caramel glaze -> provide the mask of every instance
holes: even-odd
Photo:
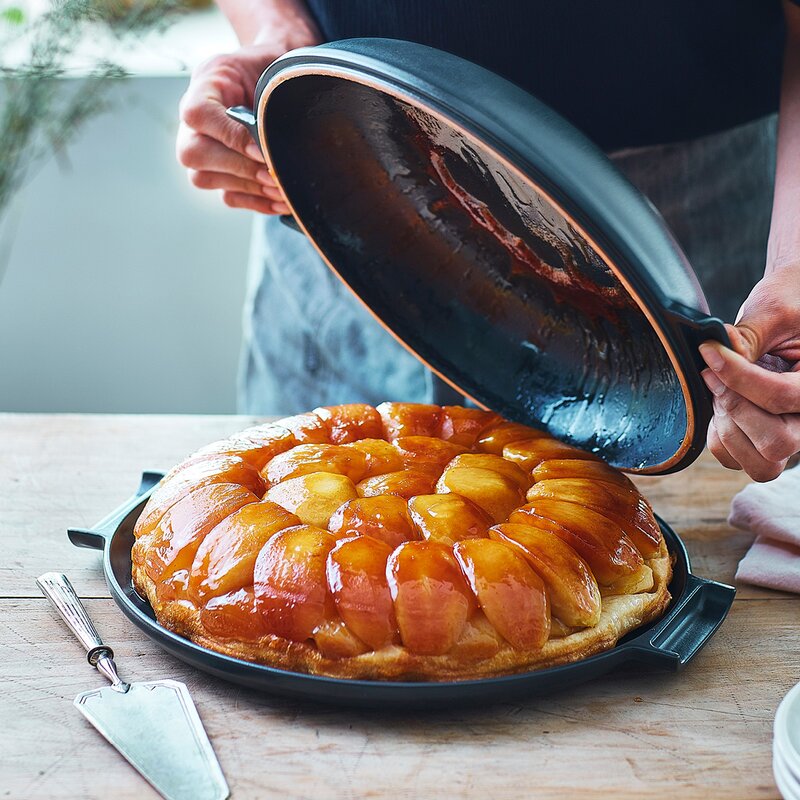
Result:
[[[510,276],[519,278],[539,280],[546,285],[557,303],[577,309],[590,318],[599,317],[612,318],[617,322],[615,310],[636,308],[635,304],[622,286],[617,283],[601,286],[578,268],[574,258],[564,243],[559,246],[549,244],[559,254],[560,265],[551,264],[539,257],[525,240],[502,224],[487,204],[467,191],[454,177],[447,166],[444,154],[432,149],[429,156],[431,168],[437,179],[449,192],[449,197],[436,201],[436,211],[441,212],[447,205],[455,204],[467,213],[474,226],[487,232],[501,245],[508,255],[510,263]],[[577,240],[578,234],[573,231],[571,235]]]
[[[136,525],[132,555],[134,582],[163,624],[213,649],[276,666],[322,674],[391,679],[439,679],[502,673],[574,659],[613,645],[619,635],[660,613],[668,602],[669,556],[645,499],[595,457],[575,458],[574,450],[537,431],[476,409],[386,403],[376,409],[362,405],[330,407],[231,437],[232,456],[217,442],[172,471],[152,497]],[[269,458],[249,444],[260,436]]]

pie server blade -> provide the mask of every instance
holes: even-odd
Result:
[[[119,678],[110,648],[102,642],[87,613],[67,578],[60,573],[47,573],[37,578],[37,584],[87,650],[89,663],[111,681],[111,685],[78,694],[73,703],[84,716],[166,800],[223,800],[229,796],[229,789],[186,685],[169,679],[128,684]]]

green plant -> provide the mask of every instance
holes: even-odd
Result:
[[[12,198],[37,164],[50,154],[61,152],[87,121],[109,107],[108,91],[115,81],[126,77],[126,71],[111,59],[100,59],[81,70],[79,85],[70,91],[65,91],[63,78],[69,74],[68,61],[83,38],[91,35],[101,27],[109,30],[113,36],[122,39],[167,26],[188,7],[183,0],[54,0],[50,9],[30,19],[22,7],[13,6],[0,10],[0,55],[13,49],[24,52],[24,57],[13,66],[0,64],[0,219],[7,209]]]

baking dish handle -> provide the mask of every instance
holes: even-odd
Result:
[[[119,525],[131,511],[150,495],[163,477],[164,473],[156,471],[145,471],[142,475],[139,487],[134,495],[113,511],[89,529],[77,528],[69,528],[67,534],[72,544],[79,547],[102,550]]]
[[[675,671],[682,669],[708,641],[728,614],[736,592],[734,587],[689,574],[686,594],[677,606],[658,623],[633,643],[633,658]]]
[[[667,307],[668,315],[673,325],[687,345],[698,371],[704,370],[707,366],[700,355],[698,348],[703,342],[711,340],[716,341],[729,348],[732,346],[724,324],[720,319],[672,301]]]

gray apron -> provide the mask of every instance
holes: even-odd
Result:
[[[254,225],[244,317],[244,330],[238,392],[239,413],[258,415],[295,413],[318,406],[350,402],[366,402],[374,405],[386,400],[417,402],[459,402],[459,396],[424,367],[387,333],[328,269],[304,237],[282,225],[276,217],[257,216]],[[763,276],[774,179],[776,120],[774,115],[724,132],[682,143],[625,150],[609,155],[616,165],[657,207],[686,253],[707,295],[712,313],[731,323],[753,285]]]

